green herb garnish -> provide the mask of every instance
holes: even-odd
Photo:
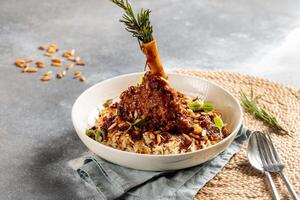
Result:
[[[104,138],[102,139],[106,139],[106,133],[105,132],[100,130],[95,130],[89,129],[87,130],[86,130],[85,134],[90,137],[93,136],[101,136]]]
[[[133,124],[134,126],[141,127],[146,125],[146,123],[145,119],[136,119],[134,123]]]
[[[95,133],[95,135],[99,136],[103,136],[101,137],[105,140],[107,137],[106,133],[104,131],[100,130],[96,130]]]
[[[105,108],[109,106],[113,101],[113,99],[107,99],[103,104],[103,105]]]
[[[213,104],[208,102],[204,102],[202,105],[202,110],[204,110],[204,112],[210,112],[214,110],[214,105]]]
[[[86,130],[85,134],[90,137],[94,135],[95,135],[95,131],[93,130],[87,129],[89,130]]]
[[[257,105],[257,100],[262,97],[260,96],[262,95],[254,96],[252,87],[251,90],[250,96],[247,96],[241,89],[240,94],[241,104],[244,109],[249,112],[253,114],[259,119],[260,119],[265,122],[278,132],[287,133],[288,133],[278,122],[276,118],[271,114],[266,111],[265,109],[261,108]]]
[[[129,126],[125,132],[127,132],[132,129],[133,125],[132,123],[128,122],[127,123]]]
[[[223,126],[223,122],[221,118],[217,115],[213,118],[214,123],[219,130],[222,131]]]
[[[152,12],[148,9],[142,9],[138,12],[136,16],[135,15],[130,4],[129,4],[128,0],[110,0],[125,11],[125,13],[120,21],[120,22],[124,23],[126,27],[125,29],[133,34],[133,38],[134,37],[138,38],[139,42],[147,43],[153,40],[153,38],[152,34],[153,30],[150,21],[150,12]]]
[[[127,132],[133,128],[134,126],[139,127],[141,127],[146,126],[146,122],[145,119],[137,119],[133,122],[135,123],[126,122],[130,125],[129,126],[125,132]]]
[[[189,104],[189,108],[194,111],[200,111],[202,107],[202,103],[197,100]]]
[[[189,104],[189,108],[195,112],[195,111],[199,111],[203,110],[205,112],[210,112],[214,110],[214,105],[211,103],[207,102],[201,103],[201,102],[197,100]]]

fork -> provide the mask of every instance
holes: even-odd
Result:
[[[259,139],[258,143],[261,148],[262,152],[261,151],[262,155],[261,154],[263,165],[266,171],[272,172],[279,173],[287,187],[291,195],[293,200],[300,200],[298,196],[288,178],[283,171],[285,167],[279,156],[269,135],[267,135],[267,138],[264,133],[258,132],[261,134],[257,134]]]
[[[262,134],[261,132],[257,131],[254,132],[254,133],[256,136],[257,147],[258,151],[262,166],[263,170],[264,170],[270,184],[270,186],[272,190],[273,199],[280,200],[281,198],[275,185],[271,175],[270,172],[270,167],[266,161],[268,157],[267,156],[267,152],[266,147],[263,143],[261,138]]]

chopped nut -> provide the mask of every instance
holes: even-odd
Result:
[[[40,61],[36,61],[36,63],[35,63],[38,68],[45,68],[46,66],[44,62]]]
[[[16,66],[21,68],[25,68],[25,61],[23,60],[16,60],[15,63]]]
[[[49,75],[46,75],[42,76],[41,80],[43,81],[47,81],[51,80],[51,77]]]
[[[62,56],[67,58],[67,57],[71,56],[70,55],[68,51],[67,52],[63,52]]]
[[[56,44],[50,44],[48,48],[48,51],[50,48],[50,52],[52,50],[55,50],[55,52],[58,51],[58,48]],[[53,51],[53,53],[54,53],[54,52]]]
[[[85,81],[86,79],[82,74],[79,79],[81,80],[79,81]]]
[[[63,66],[63,63],[59,63],[53,62],[50,64],[55,67],[59,67]]]
[[[79,78],[81,75],[81,71],[77,70],[74,74],[73,78]]]
[[[75,50],[73,49],[74,50],[66,51],[62,54],[62,56],[67,58],[72,57],[74,57],[75,53]]]
[[[74,64],[73,63],[69,63],[66,68],[67,71],[71,69],[72,67],[73,69]]]
[[[45,52],[47,53],[44,53],[45,56],[52,57],[53,53]]]
[[[161,138],[160,134],[157,134],[156,137],[158,145],[161,143]]]
[[[61,63],[62,62],[60,58],[54,57],[52,58],[52,62]]]
[[[52,59],[52,64],[50,65],[58,67],[63,66],[63,64],[61,60],[59,59],[61,58],[55,58],[57,57],[53,58]]]
[[[85,65],[85,63],[83,61],[79,60],[77,62],[76,60],[76,65],[86,66]]]
[[[28,66],[24,68],[23,71],[23,72],[34,73],[38,71],[38,69],[33,67]]]
[[[57,78],[60,79],[64,77],[66,73],[66,71],[61,71],[57,73]]]
[[[202,128],[197,124],[194,124],[193,127],[195,133],[200,134],[202,132]]]
[[[41,45],[39,45],[38,48],[40,50],[45,50],[46,49],[45,46]]]
[[[200,139],[200,136],[192,133],[189,133],[190,136],[196,138],[196,139]]]
[[[48,71],[42,76],[41,80],[43,81],[47,81],[51,80],[51,77],[52,71]]]
[[[56,44],[50,44],[47,50],[48,53],[54,53],[59,50]]]
[[[50,48],[48,48],[47,52],[52,54],[53,53],[57,52],[56,51],[56,49],[52,47]]]

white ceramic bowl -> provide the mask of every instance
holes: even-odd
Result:
[[[77,133],[84,144],[93,152],[103,158],[113,163],[123,166],[135,169],[157,171],[181,169],[197,165],[205,162],[216,156],[227,148],[232,143],[242,124],[242,110],[237,100],[225,90],[219,86],[206,80],[189,76],[169,73],[168,76],[170,85],[183,93],[189,95],[196,95],[202,93],[206,87],[207,91],[206,100],[213,103],[218,111],[222,114],[223,121],[228,124],[226,125],[232,133],[227,138],[216,144],[206,148],[193,152],[181,154],[169,155],[156,155],[140,154],[118,150],[102,144],[92,139],[85,135],[85,131],[88,127],[88,118],[91,112],[102,105],[107,99],[119,96],[121,92],[125,90],[132,85],[136,85],[142,73],[133,73],[112,78],[101,82],[91,87],[81,94],[73,105],[72,112],[72,120]]]

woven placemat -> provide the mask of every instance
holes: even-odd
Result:
[[[261,94],[264,96],[259,100],[259,104],[275,115],[279,122],[289,131],[289,135],[278,135],[274,133],[265,124],[258,120],[248,113],[244,115],[244,125],[251,130],[261,130],[270,134],[280,155],[286,166],[285,172],[289,177],[297,192],[300,196],[300,138],[300,90],[289,88],[280,84],[267,80],[251,76],[234,73],[225,72],[207,71],[183,70],[176,70],[176,73],[185,74],[200,77],[209,80],[218,84],[224,88],[239,99],[239,92],[241,89],[246,92],[249,92],[252,86],[255,94]],[[251,167],[247,159],[246,150],[247,145],[245,144],[240,152],[234,156],[222,171],[204,187],[198,193],[193,200],[214,199],[271,199],[271,193],[265,178],[261,173]],[[279,176],[273,175],[278,189],[284,199],[291,199],[286,188]]]

